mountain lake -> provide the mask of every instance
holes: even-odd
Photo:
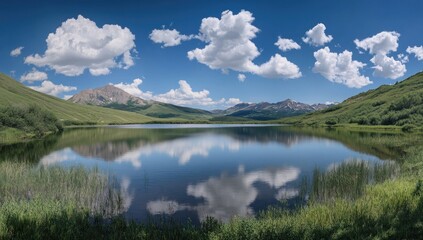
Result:
[[[235,216],[242,217],[254,216],[272,206],[294,209],[307,202],[317,190],[314,175],[331,171],[344,164],[364,162],[368,165],[389,163],[390,155],[378,154],[359,140],[368,137],[370,133],[350,133],[346,135],[330,129],[322,130],[318,133],[297,130],[291,127],[276,125],[198,125],[152,124],[150,125],[135,125],[77,128],[66,129],[63,133],[40,140],[0,147],[1,158],[25,160],[30,161],[36,168],[58,166],[66,168],[77,166],[82,166],[89,169],[94,168],[111,175],[121,195],[122,214],[128,219],[143,222],[160,217],[165,217],[197,223],[209,216],[225,222]]]

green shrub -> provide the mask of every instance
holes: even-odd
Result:
[[[35,105],[25,106],[27,105],[18,105],[14,106],[11,106],[0,108],[0,126],[19,129],[27,133],[30,133],[40,137],[44,135],[49,132],[58,132],[63,130],[63,127],[60,121],[50,112]]]
[[[327,125],[331,125],[329,126],[333,125],[336,125],[337,123],[337,121],[333,119],[329,119],[331,120],[328,120],[324,123]]]
[[[412,132],[412,131],[415,127],[414,125],[410,124],[405,124],[401,129],[403,130],[401,131],[408,132]]]

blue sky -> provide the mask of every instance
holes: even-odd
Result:
[[[423,66],[423,28],[422,1],[226,1],[157,1],[150,3],[133,1],[1,1],[0,8],[0,71],[7,74],[35,89],[61,98],[72,95],[84,89],[99,87],[111,83],[137,96],[184,105],[210,109],[227,107],[239,102],[276,102],[288,98],[307,103],[338,102],[363,91],[375,88],[383,84],[392,84],[420,71]],[[275,46],[279,37],[296,43],[295,47]]]

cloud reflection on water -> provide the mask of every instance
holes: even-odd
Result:
[[[234,216],[244,217],[253,215],[254,211],[250,206],[257,198],[259,191],[254,184],[260,182],[267,184],[270,187],[281,192],[276,194],[275,198],[285,192],[285,197],[294,197],[298,194],[298,190],[292,189],[285,189],[283,188],[287,183],[295,180],[299,177],[300,169],[293,167],[282,168],[254,171],[247,173],[240,171],[235,175],[231,176],[225,175],[218,177],[210,177],[207,181],[192,185],[188,185],[187,190],[188,195],[203,199],[204,202],[196,206],[191,206],[180,204],[175,201],[162,200],[151,201],[147,203],[147,209],[152,214],[172,214],[177,211],[186,210],[193,210],[197,211],[200,220],[204,220],[208,215],[222,221],[228,221]]]

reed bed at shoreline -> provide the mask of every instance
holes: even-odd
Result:
[[[33,164],[4,161],[0,163],[0,203],[28,201],[53,201],[61,203],[64,205],[73,204],[82,209],[88,210],[92,215],[100,214],[105,217],[110,217],[121,213],[122,209],[122,196],[117,181],[112,177],[99,171],[97,168],[87,169],[80,167],[63,168],[59,167],[34,167]]]

